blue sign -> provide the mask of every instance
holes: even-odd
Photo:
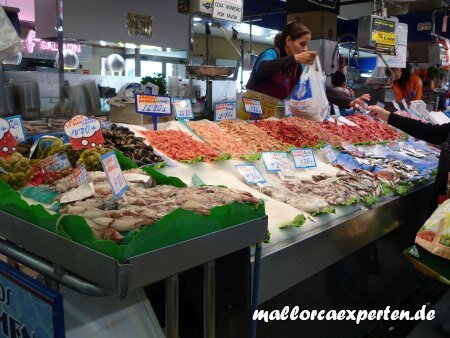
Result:
[[[20,115],[16,115],[14,116],[6,117],[5,120],[7,120],[10,124],[10,130],[11,134],[15,137],[18,143],[22,143],[25,142],[26,138],[26,134],[23,123],[22,116]]]
[[[47,338],[65,338],[63,299],[61,294],[36,281],[23,273],[0,261],[0,337]]]

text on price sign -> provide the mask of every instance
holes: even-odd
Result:
[[[170,101],[170,97],[163,96],[136,94],[136,112],[141,113],[167,115],[171,115]]]
[[[235,119],[237,118],[236,111],[236,103],[234,102],[225,102],[221,103],[216,103],[215,106],[215,120],[217,121]]]
[[[250,114],[262,115],[263,113],[260,100],[243,97],[243,100],[245,111]]]
[[[111,152],[101,156],[101,162],[108,179],[115,198],[117,199],[124,194],[128,187],[128,186],[116,156],[114,152]]]
[[[291,152],[292,155],[294,160],[294,164],[296,168],[310,168],[317,167],[317,165],[314,154],[313,150],[309,148],[299,148],[297,149],[293,149]]]
[[[287,153],[283,152],[262,152],[262,158],[267,171],[280,171],[280,161],[283,159],[287,159]]]
[[[243,177],[245,181],[249,184],[265,183],[266,181],[262,175],[254,165],[236,165],[237,170],[238,170]]]

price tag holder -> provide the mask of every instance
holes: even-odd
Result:
[[[262,152],[262,159],[266,169],[269,172],[278,172],[281,170],[280,161],[284,159],[288,160],[288,156],[286,152]]]
[[[39,167],[45,172],[55,172],[65,170],[72,167],[67,155],[65,152],[61,152],[54,154],[38,162]]]
[[[103,136],[101,132],[101,124],[99,120],[95,118],[81,115],[77,115],[72,118],[65,123],[64,127],[64,131],[68,137],[73,149],[76,150],[94,148],[103,145],[104,141]]]
[[[329,143],[322,148],[321,149],[321,150],[330,163],[334,163],[338,160],[337,159],[336,155],[333,149]]]
[[[108,118],[104,119],[101,123],[101,129],[103,129],[110,130],[111,128],[111,123],[109,119],[110,118]]]
[[[114,151],[113,151],[101,156],[101,163],[108,179],[111,187],[111,189],[114,195],[115,199],[119,199],[125,192],[128,188],[128,186]]]
[[[286,100],[284,100],[285,113],[285,117],[289,117],[293,116],[292,112],[288,104],[288,101]]]
[[[215,120],[216,122],[220,122],[222,120],[233,120],[237,118],[237,111],[236,107],[237,105],[235,101],[231,101],[229,102],[223,102],[215,103],[214,106],[214,112]]]
[[[73,173],[74,175],[78,186],[80,186],[86,183],[88,183],[89,179],[89,177],[86,169],[84,164],[81,164],[81,165],[75,168],[74,169]]]
[[[13,116],[4,118],[9,122],[10,126],[10,131],[17,141],[17,142],[22,143],[26,141],[26,133],[23,124],[22,116],[20,115],[17,115]]]
[[[263,113],[260,100],[244,97],[242,97],[243,102],[244,106],[244,109],[252,118],[253,119],[257,120],[259,117],[260,119],[263,114]]]
[[[312,149],[310,148],[298,148],[292,150],[291,153],[293,157],[294,161],[295,168],[313,168],[317,167],[317,165],[314,153]]]
[[[339,107],[337,105],[333,104],[333,109],[335,113],[336,118],[337,117],[341,116]]]
[[[190,99],[178,98],[173,98],[172,101],[173,109],[175,116],[176,120],[186,120],[193,119],[194,117],[192,109],[192,107]]]
[[[171,106],[171,100],[169,96],[150,95],[140,94],[135,94],[135,106],[136,112],[141,114],[148,115],[152,116],[154,130],[157,130],[157,118],[160,116],[168,116],[172,115]]]
[[[246,182],[250,185],[255,184],[261,184],[266,182],[266,181],[262,175],[254,165],[236,165],[236,167],[239,172],[243,177]]]
[[[6,158],[12,153],[16,151],[17,151],[17,145],[18,143],[16,139],[10,131],[10,124],[7,120],[0,118],[0,156]]]
[[[392,103],[394,107],[397,111],[401,111],[402,110],[399,105],[396,101],[392,101]]]

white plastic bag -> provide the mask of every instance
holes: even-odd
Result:
[[[325,90],[325,84],[326,78],[322,71],[319,57],[316,56],[314,64],[310,66],[306,66],[291,96],[287,101],[287,103],[293,115],[299,117],[315,121],[322,122],[326,116],[329,108],[329,105]]]
[[[23,45],[20,38],[17,33],[6,14],[2,6],[0,4],[0,62],[15,54],[19,53],[23,49]]]

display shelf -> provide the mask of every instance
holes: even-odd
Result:
[[[340,217],[330,217],[325,214],[323,218],[319,217],[315,227],[311,231],[303,232],[279,242],[271,242],[263,247],[262,252],[260,278],[260,293],[259,298],[260,304],[274,297],[356,251],[371,242],[376,240],[399,227],[417,223],[421,219],[425,220],[432,192],[433,180],[413,188],[406,194],[402,196],[391,196],[383,198],[373,207],[369,209],[365,207],[352,208],[353,212],[345,213]]]
[[[6,239],[0,246],[0,252],[17,259],[23,258],[33,269],[33,260],[38,269],[46,265],[40,272],[49,272],[49,277],[83,293],[96,295],[111,294],[117,295],[122,298],[126,296],[129,291],[167,278],[183,271],[208,262],[259,242],[263,241],[267,233],[267,216],[231,227],[186,241],[120,261],[53,233],[6,213],[0,211],[0,236]]]

